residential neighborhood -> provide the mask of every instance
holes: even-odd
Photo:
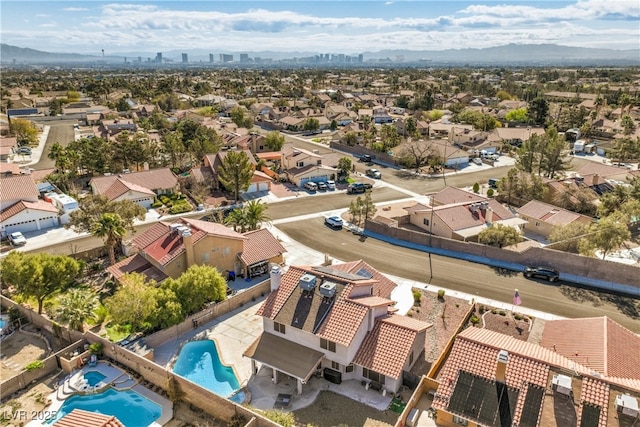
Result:
[[[446,68],[316,69],[166,68],[150,74],[123,69],[74,69],[71,76],[51,68],[38,75],[20,68],[3,70],[0,122],[0,277],[2,281],[0,414],[2,425],[159,425],[559,426],[633,426],[640,418],[640,235],[640,74],[636,68],[603,69],[545,68]],[[533,277],[525,269],[549,269],[554,277]],[[130,413],[106,409],[143,401]],[[22,411],[47,415],[16,423]],[[104,405],[102,397],[111,396],[116,404]]]

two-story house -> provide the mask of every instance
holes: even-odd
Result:
[[[287,143],[282,149],[281,160],[281,165],[289,181],[301,187],[307,182],[314,182],[325,181],[333,179],[337,176],[338,169],[323,164],[324,160],[323,156],[317,153],[297,147]]]
[[[363,381],[375,389],[397,392],[401,385],[403,371],[409,371],[425,348],[426,331],[430,324],[394,313],[393,301],[388,298],[395,284],[362,261],[322,267],[291,267],[283,275],[281,268],[276,266],[271,271],[271,293],[257,312],[263,319],[263,333],[243,354],[251,359],[253,373],[258,373],[258,364],[272,370],[273,381],[277,383],[282,373],[296,379],[298,393],[302,393],[303,387],[313,376],[321,376],[334,383],[350,380]]]
[[[208,265],[216,267],[221,273],[232,271],[239,276],[252,277],[267,273],[269,263],[283,263],[283,255],[286,250],[266,228],[240,234],[221,224],[198,220],[183,218],[172,223],[159,222],[133,238],[129,252],[136,254],[108,268],[108,270],[117,280],[129,272],[138,272],[158,282],[168,277],[177,278],[193,265]]]
[[[531,200],[523,206],[518,209],[518,216],[527,221],[526,230],[545,237],[549,237],[555,226],[564,226],[575,223],[591,224],[594,220],[593,218],[536,200]]]

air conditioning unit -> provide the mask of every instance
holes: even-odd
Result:
[[[331,298],[336,295],[337,286],[335,283],[329,282],[324,282],[320,287],[319,289],[320,293],[323,297]]]
[[[564,395],[571,396],[572,394],[572,378],[564,375],[559,374],[553,376],[552,381],[552,388],[557,392]]]
[[[313,275],[307,273],[302,276],[299,280],[299,285],[302,290],[307,291],[313,291],[315,288],[317,277]]]
[[[640,416],[640,412],[638,403],[637,399],[627,394],[623,394],[616,396],[615,404],[617,412],[636,418]]]

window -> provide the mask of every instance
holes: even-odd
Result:
[[[409,358],[409,364],[411,365],[413,363],[414,355],[413,351],[411,351]]]
[[[320,343],[321,348],[328,350],[332,352],[336,352],[336,343],[325,339],[321,338]]]
[[[340,364],[338,362],[332,361],[332,369],[339,371],[340,371]]]
[[[427,218],[423,219],[423,223],[424,225],[429,226],[429,219],[425,219]]]
[[[300,162],[296,162],[296,167],[302,167],[304,166],[304,162],[302,161],[298,161]]]
[[[536,222],[535,225],[537,227],[541,226],[540,225],[540,222]]]
[[[350,372],[354,372],[354,364],[352,363],[348,365],[345,368],[345,372],[350,373]]]
[[[453,415],[453,422],[456,424],[464,426],[467,426],[468,422],[467,420],[456,415]]]
[[[363,367],[363,377],[370,379],[371,381],[375,381],[381,384],[385,384],[385,376],[381,374]]]
[[[279,333],[285,334],[285,325],[277,322],[274,322],[274,330],[277,332],[281,332]]]

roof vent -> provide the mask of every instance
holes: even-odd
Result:
[[[498,354],[497,359],[498,361],[504,363],[508,363],[509,358],[509,354],[507,350],[500,350]]]
[[[302,276],[299,280],[299,285],[302,290],[307,291],[313,291],[315,288],[317,277],[313,275],[307,273]]]
[[[171,234],[177,233],[178,229],[183,226],[181,225],[183,224],[176,223],[170,224],[170,227]]]
[[[331,298],[335,296],[337,290],[337,286],[336,283],[330,282],[324,282],[320,287],[319,289],[320,293],[323,297]]]

